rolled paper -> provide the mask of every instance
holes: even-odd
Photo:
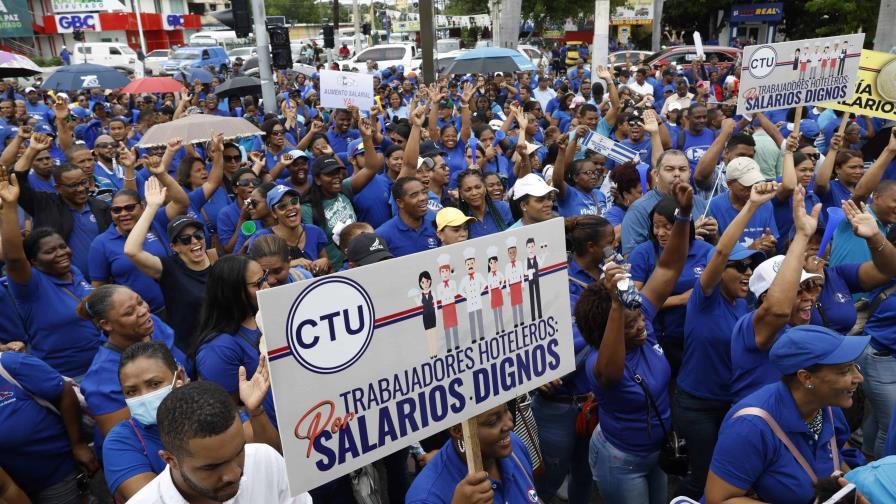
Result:
[[[253,221],[246,221],[241,225],[240,229],[243,234],[249,236],[254,235],[257,230],[257,224]]]
[[[138,116],[138,112],[137,110],[133,110],[132,113],[132,124],[136,124],[137,122]]]
[[[828,217],[827,223],[818,252],[818,257],[823,257],[824,252],[831,240],[836,229],[845,217],[845,215],[842,209],[838,207],[830,207],[827,209]]]
[[[642,194],[646,194],[649,190],[648,179],[648,173],[650,169],[649,165],[645,163],[637,163],[636,168],[639,173],[641,181],[642,189]]]
[[[236,107],[234,113],[236,118],[237,117],[243,117],[244,112],[242,107]]]
[[[469,144],[471,148],[471,153],[472,161],[474,164],[478,161],[476,160],[477,154],[477,140],[475,136],[471,135],[469,139]]]
[[[500,131],[495,132],[495,139],[493,143],[492,147],[496,147],[500,142],[506,138],[506,133],[502,131],[498,130]]]
[[[383,136],[386,136],[386,127],[385,118],[382,114],[378,116],[381,129]]]

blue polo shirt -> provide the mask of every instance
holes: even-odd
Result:
[[[844,219],[835,230],[832,242],[832,247],[830,257],[830,265],[837,265],[847,263],[866,262],[871,260],[871,254],[865,239],[854,234],[848,219]],[[879,230],[886,237],[892,227],[891,225],[885,225],[877,218],[871,205],[868,206],[869,213],[875,218]]]
[[[891,295],[880,304],[878,308],[869,318],[865,326],[865,333],[871,336],[871,341],[870,345],[878,351],[885,351],[896,352],[896,325],[893,324],[893,320],[896,319],[896,296]],[[873,299],[881,292],[893,286],[894,280],[881,287],[872,293],[868,298]]]
[[[445,162],[448,166],[450,172],[449,187],[453,188],[457,186],[457,175],[461,172],[468,168],[465,156],[466,146],[465,142],[459,137],[459,129],[457,143],[453,149],[449,149],[439,142],[437,144],[439,148],[446,152],[442,157]]]
[[[158,455],[159,451],[164,449],[157,425],[145,426],[135,419],[130,419],[121,422],[114,427],[106,437],[103,446],[103,454],[104,474],[109,491],[113,494],[122,483],[135,476],[145,473],[160,474],[167,466],[166,462]]]
[[[372,227],[377,228],[393,217],[392,209],[389,203],[390,199],[393,182],[388,176],[382,173],[378,173],[372,179],[363,189],[352,197],[352,202],[356,212],[358,220],[369,223]]]
[[[567,217],[572,217],[582,215],[594,215],[601,216],[607,209],[607,203],[606,196],[597,188],[593,189],[590,193],[586,193],[571,184],[567,184],[565,194],[558,199],[558,206],[560,215]]]
[[[730,395],[731,402],[737,402],[764,385],[780,380],[782,374],[769,362],[769,350],[761,350],[756,346],[754,320],[755,310],[745,314],[737,321],[731,334],[731,360],[732,372],[730,386]],[[789,326],[789,324],[779,331],[775,338],[779,337]]]
[[[649,230],[652,224],[649,216],[654,207],[663,197],[656,189],[652,189],[632,204],[628,209],[622,222],[622,253],[627,256],[639,244],[648,240]],[[706,201],[695,195],[693,201],[692,219],[702,214],[706,207]]]
[[[840,208],[842,200],[843,201],[851,199],[852,191],[837,179],[831,179],[829,182],[828,191],[823,194],[820,198],[823,207],[821,212],[826,213],[828,207],[835,207]]]
[[[45,180],[39,176],[32,169],[28,174],[28,178],[29,184],[33,190],[53,193],[57,192],[54,185],[54,180],[51,175],[49,181]]]
[[[75,463],[72,456],[70,443],[60,416],[36,402],[32,396],[41,398],[57,405],[64,388],[63,378],[58,372],[39,359],[29,354],[3,351],[0,355],[2,366],[23,388],[18,387],[0,377],[0,435],[0,465],[23,491],[29,494],[43,490],[60,482],[75,470]]]
[[[508,203],[503,201],[496,201],[492,201],[495,209],[502,219],[504,224],[503,228],[499,228],[487,204],[485,214],[481,221],[477,219],[468,225],[469,235],[469,239],[472,239],[502,231],[506,229],[513,223],[513,219],[510,207]],[[471,212],[467,212],[468,215],[472,216]]]
[[[598,400],[601,429],[607,440],[616,448],[627,453],[646,456],[658,452],[663,441],[663,429],[642,388],[635,381],[635,375],[639,375],[653,397],[667,431],[672,431],[668,389],[671,376],[671,368],[654,334],[652,324],[656,311],[648,299],[642,298],[641,312],[644,318],[647,340],[643,345],[626,352],[624,373],[621,382],[611,387],[605,388],[599,385],[593,371],[588,374],[589,383]],[[599,356],[596,349],[587,357],[584,369],[593,370]]]
[[[706,267],[714,252],[714,247],[705,241],[695,239],[690,244],[685,264],[681,273],[675,283],[672,295],[682,294],[695,286],[695,281],[699,278]],[[681,340],[684,336],[686,306],[677,306],[660,310],[653,322],[653,328],[658,340],[672,339]],[[658,263],[658,251],[652,242],[648,241],[639,245],[633,250],[628,259],[631,266],[632,279],[639,282],[646,283]]]
[[[127,257],[124,253],[124,245],[127,238],[119,233],[113,223],[109,228],[95,239],[91,245],[88,263],[91,279],[98,281],[110,281],[114,283],[127,286],[139,294],[149,305],[153,312],[164,307],[164,299],[159,285],[155,280],[141,272]],[[146,235],[143,250],[157,257],[163,257],[168,255],[165,245],[153,231],[149,231]]]
[[[766,228],[770,229],[772,235],[777,238],[779,234],[771,202],[766,202],[757,209],[751,217],[740,237],[739,242],[747,247],[763,235]],[[734,207],[729,198],[729,192],[725,192],[712,198],[709,204],[709,214],[717,220],[720,235],[725,230],[741,211]]]
[[[857,315],[852,295],[862,291],[859,279],[860,263],[853,263],[825,267],[824,272],[825,281],[819,295],[818,301],[812,310],[810,324],[828,327],[842,334],[847,334],[855,324]]]
[[[42,360],[64,376],[79,377],[86,373],[100,344],[100,332],[91,322],[80,318],[76,313],[76,307],[93,289],[84,278],[76,266],[71,266],[73,280],[69,282],[46,274],[36,268],[32,268],[30,281],[26,284],[21,284],[9,279],[10,290],[24,320],[29,337],[28,342],[32,355]]]
[[[8,343],[12,341],[19,341],[24,342],[28,339],[23,322],[18,310],[6,285],[6,280],[0,284],[0,343]]]
[[[330,146],[335,154],[342,154],[342,158],[347,155],[348,144],[361,137],[360,132],[356,129],[350,129],[343,133],[338,133],[334,128],[330,128],[326,134],[327,139]]]
[[[456,452],[450,439],[430,461],[414,480],[407,492],[404,504],[451,504],[456,486],[466,477],[468,471],[466,463]],[[516,503],[535,503],[539,502],[533,483],[532,466],[528,450],[516,434],[510,432],[512,455],[498,460],[502,480],[491,480],[495,504]]]
[[[217,230],[220,243],[227,244],[230,240],[236,230],[236,224],[238,223],[241,210],[236,201],[234,201],[219,211],[217,217]]]
[[[89,205],[85,204],[82,210],[76,210],[69,207],[73,218],[73,226],[72,231],[68,238],[67,242],[72,252],[72,264],[78,268],[82,272],[89,272],[88,260],[91,244],[99,233],[97,226],[96,218],[92,212]]]
[[[736,412],[746,407],[758,407],[766,411],[774,419],[819,477],[828,476],[841,467],[834,467],[829,441],[835,436],[841,461],[864,463],[861,454],[853,448],[842,449],[851,434],[841,408],[824,408],[822,430],[817,441],[804,422],[787,386],[779,381],[760,388],[732,407],[722,424],[709,469],[727,483],[741,489],[753,489],[762,502],[783,503],[806,503],[814,501],[815,492],[809,476],[762,418],[752,415],[746,415],[732,418]]]
[[[749,311],[746,301],[740,297],[731,303],[721,294],[721,282],[717,284],[710,295],[705,295],[697,277],[694,282],[686,310],[684,345],[681,367],[677,376],[677,384],[684,391],[701,399],[717,401],[729,401],[729,386],[731,379],[731,335],[737,321]]]
[[[604,212],[602,216],[614,227],[622,224],[624,218],[628,207],[623,207],[617,204],[613,204]]]
[[[305,235],[305,247],[301,250],[304,258],[312,261],[317,260],[320,256],[320,252],[326,248],[329,243],[323,230],[312,224],[303,224]],[[251,248],[255,240],[262,236],[274,233],[272,228],[265,228],[258,231],[249,238],[249,243],[247,249]]]
[[[253,376],[259,364],[259,352],[258,345],[261,334],[260,330],[252,330],[241,326],[237,334],[220,333],[200,346],[196,355],[196,373],[200,379],[212,381],[218,384],[230,394],[237,394],[239,390],[238,370],[240,366],[246,367],[247,379]],[[276,426],[277,422],[271,390],[269,390],[263,402],[263,406],[271,422]]]
[[[385,239],[393,256],[399,257],[439,247],[440,243],[436,233],[434,223],[436,214],[430,210],[425,215],[419,229],[414,229],[409,226],[397,215],[376,229],[376,234]]]

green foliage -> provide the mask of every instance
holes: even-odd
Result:
[[[309,23],[314,24],[321,23],[323,19],[332,20],[332,3],[318,3],[313,0],[265,0],[266,11],[267,15],[279,15],[284,16],[289,20],[294,20],[299,23]],[[345,22],[351,20],[351,3],[340,3],[339,8],[340,21]]]
[[[60,66],[64,64],[61,58],[57,56],[48,57],[46,58],[39,56],[34,56],[29,58],[37,65],[41,67],[51,67]]]
[[[787,25],[785,31],[789,39],[794,40],[854,33],[860,30],[866,33],[865,40],[865,48],[872,48],[877,25],[877,20],[880,7],[880,0],[808,0],[810,1],[785,2],[785,19],[813,19],[812,23],[795,23],[791,26]],[[800,16],[795,18],[790,15]]]

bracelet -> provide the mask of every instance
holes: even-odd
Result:
[[[880,244],[875,248],[875,252],[881,252],[885,247],[887,243],[887,240],[885,239],[883,240],[882,240]]]
[[[690,215],[675,214],[675,221],[678,222],[689,222],[692,220],[691,219]]]
[[[136,174],[135,176],[130,178],[126,177],[123,177],[123,180],[126,181],[135,181],[137,179]]]
[[[260,416],[265,414],[265,411],[262,407],[258,413],[251,413],[250,411],[250,418],[255,418],[260,417]]]

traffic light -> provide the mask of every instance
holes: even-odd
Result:
[[[292,68],[292,58],[288,28],[281,26],[269,26],[268,30],[270,41],[273,67],[277,69],[288,69]]]
[[[85,40],[85,36],[84,32],[80,29],[77,29],[73,30],[73,36],[74,40],[80,42],[84,42]]]
[[[332,25],[324,25],[323,29],[324,47],[330,49],[335,48],[334,29]]]
[[[371,27],[370,23],[363,23],[362,26],[362,34],[368,37],[371,33]]]
[[[237,37],[242,38],[248,37],[253,30],[252,23],[252,16],[249,7],[249,0],[231,0],[231,10],[233,18],[233,28]]]

